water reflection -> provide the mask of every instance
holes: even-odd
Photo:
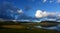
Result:
[[[48,29],[51,30],[56,30],[60,31],[60,24],[57,25],[49,27],[45,27],[39,26],[33,26],[36,28]]]

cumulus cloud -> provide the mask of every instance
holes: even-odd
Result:
[[[45,17],[49,14],[45,11],[41,13],[43,14],[42,15]]]
[[[42,11],[41,10],[37,10],[35,16],[36,18],[40,18],[44,16],[42,16]]]
[[[42,12],[41,10],[37,10],[35,16],[36,18],[40,18],[45,17],[47,16],[47,12],[46,11]]]
[[[41,18],[51,16],[51,17],[56,15],[56,12],[48,12],[40,10],[37,10],[35,14],[36,19],[37,18]]]
[[[44,3],[48,0],[43,0],[43,4]]]

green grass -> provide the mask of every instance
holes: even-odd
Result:
[[[7,28],[13,28],[22,29],[28,27],[24,25],[2,25],[2,27]]]
[[[1,26],[0,31],[0,33],[60,33],[59,31],[49,30],[40,29],[36,28],[32,29],[28,29],[25,27],[30,27],[38,25],[40,25],[40,23],[35,24],[37,23],[28,23],[30,24],[26,23],[18,23],[20,24],[12,23],[13,24],[9,23],[10,24],[6,23],[1,23],[0,28]],[[45,25],[44,23],[43,25]],[[3,27],[3,28],[2,29],[2,27]]]
[[[32,29],[27,29],[26,27],[28,26],[22,25],[4,25],[4,26],[1,30],[0,28],[0,33],[60,33],[59,31],[49,30],[40,29],[36,28]]]

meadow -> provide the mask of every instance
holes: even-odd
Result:
[[[0,23],[0,33],[60,33],[60,31],[56,31],[56,30],[46,30],[41,28],[32,28],[36,23],[12,23],[11,21],[10,23],[6,23],[4,22],[4,23]],[[31,28],[32,28],[32,29]]]

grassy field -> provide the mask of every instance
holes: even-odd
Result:
[[[0,29],[0,33],[60,33],[60,32],[56,31],[49,30],[37,29],[30,30],[24,29],[10,29],[4,28],[6,29]]]
[[[26,28],[26,26],[22,25],[4,25],[1,27],[8,28],[15,28],[19,29]]]
[[[36,28],[32,29],[27,29],[27,26],[23,25],[3,25],[2,27],[4,28],[0,29],[0,33],[60,33],[59,31],[49,30],[40,29]]]
[[[11,22],[7,21],[9,22],[0,22],[0,33],[60,33],[60,31],[51,30],[47,30],[38,28],[35,28],[33,26],[40,25],[48,26],[53,24],[49,23],[23,23],[19,22],[17,23]],[[31,30],[32,27],[34,28],[32,29]],[[55,25],[54,23],[53,25]]]

